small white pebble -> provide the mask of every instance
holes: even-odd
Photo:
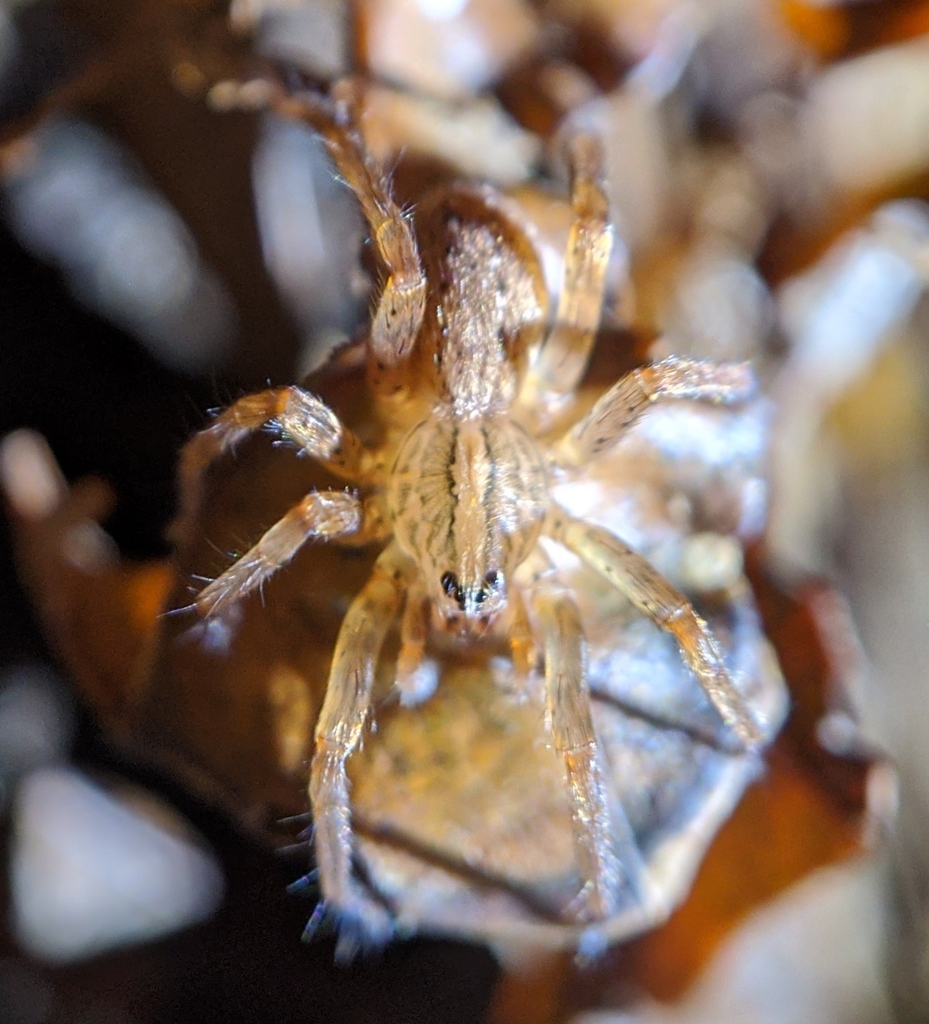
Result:
[[[43,519],[52,514],[62,501],[66,493],[66,484],[46,442],[42,436],[34,431],[24,428],[7,435],[0,444],[0,485],[17,514],[28,519]]]
[[[75,961],[110,949],[158,938],[204,919],[218,907],[222,892],[222,877],[215,859],[189,837],[189,828],[173,811],[148,796],[130,801],[102,789],[77,772],[62,766],[35,771],[24,780],[17,792],[13,816],[10,885],[15,936],[22,947],[37,958],[53,962]]]
[[[734,537],[707,532],[692,535],[683,541],[677,577],[685,589],[705,593],[728,590],[739,580],[743,571],[743,557],[740,542]]]

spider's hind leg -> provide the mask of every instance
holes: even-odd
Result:
[[[283,116],[306,123],[320,135],[342,178],[356,196],[371,233],[371,238],[386,274],[371,329],[370,344],[374,356],[385,368],[397,365],[408,357],[425,314],[426,282],[413,229],[391,194],[388,178],[367,150],[359,130],[359,83],[352,77],[334,83],[331,100],[309,92],[291,95],[268,82],[262,95],[268,107]]]
[[[211,91],[211,102],[221,109],[264,109],[305,124],[319,134],[343,181],[354,193],[369,228],[374,247],[386,273],[368,339],[374,365],[368,373],[376,393],[389,394],[398,390],[396,369],[409,357],[425,316],[427,284],[413,228],[392,194],[389,179],[366,148],[360,129],[360,82],[350,76],[333,83],[330,98],[307,90],[293,95],[279,83],[264,78],[244,83],[223,82]]]
[[[602,182],[602,147],[595,137],[585,134],[576,134],[568,142],[572,187],[572,206],[574,217],[565,251],[564,281],[558,303],[555,324],[541,347],[523,386],[520,403],[532,407],[539,393],[569,394],[575,390],[587,367],[601,315],[614,232],[609,220],[609,206]]]

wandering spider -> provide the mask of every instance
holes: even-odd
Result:
[[[588,409],[577,396],[599,322],[613,235],[601,180],[600,149],[595,139],[579,133],[568,143],[573,219],[565,254],[564,282],[551,327],[538,259],[503,197],[488,187],[460,186],[440,190],[417,209],[415,234],[357,132],[353,85],[341,82],[327,99],[264,87],[259,100],[281,114],[305,121],[316,130],[361,206],[386,275],[367,342],[367,379],[381,436],[366,445],[322,401],[295,385],[241,398],[192,439],[182,453],[180,533],[192,527],[207,466],[257,430],[271,428],[352,488],[312,491],[194,599],[198,614],[216,622],[288,562],[308,540],[383,547],[370,576],[347,610],[336,643],[325,699],[318,717],[309,786],[322,900],[313,919],[330,909],[363,941],[385,941],[392,933],[392,917],[353,873],[353,835],[346,764],[362,738],[381,647],[396,622],[400,622],[396,682],[401,694],[420,695],[431,683],[427,643],[458,649],[504,639],[518,685],[543,666],[551,735],[566,773],[580,891],[564,915],[592,925],[615,913],[623,886],[638,883],[624,850],[622,812],[608,791],[592,720],[586,675],[584,631],[576,602],[545,551],[551,541],[574,553],[677,641],[682,657],[743,750],[759,746],[762,730],[728,673],[718,642],[688,601],[645,559],[604,528],[571,515],[551,497],[554,485],[583,477],[587,464],[611,448],[654,402],[668,398],[739,404],[752,396],[755,382],[748,366],[669,358],[626,374]]]

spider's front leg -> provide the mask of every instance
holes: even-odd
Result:
[[[603,920],[616,911],[623,881],[627,873],[617,857],[607,792],[591,715],[589,693],[586,677],[584,640],[578,610],[567,594],[544,586],[535,595],[534,604],[541,623],[544,640],[546,693],[555,747],[565,763],[576,853],[582,886],[577,903],[580,919],[587,921]],[[630,869],[638,858],[628,858]]]
[[[279,520],[244,554],[199,593],[193,605],[203,617],[221,614],[252,591],[259,587],[274,573],[290,561],[304,543],[310,540],[347,540],[360,545],[380,538],[384,526],[374,498],[366,503],[351,493],[333,491],[311,492]]]
[[[699,616],[684,595],[679,592],[645,559],[603,528],[575,519],[562,509],[554,508],[546,523],[545,532],[568,548],[620,590],[634,606],[677,640],[684,661],[691,669],[726,725],[732,729],[746,750],[756,749],[763,741],[763,734],[746,701],[732,681],[719,646],[704,620]]]
[[[411,563],[393,543],[380,555],[365,586],[352,602],[340,628],[325,697],[316,728],[316,747],[311,769],[309,792],[314,821],[316,861],[325,905],[338,914],[346,944],[343,953],[351,954],[351,942],[386,943],[394,929],[388,912],[367,893],[352,873],[353,842],[346,762],[359,743],[370,702],[380,648],[398,612],[411,572]]]
[[[756,387],[754,375],[748,363],[724,363],[671,357],[657,363],[634,370],[624,376],[598,400],[593,407],[555,446],[555,459],[561,465],[582,466],[617,443],[633,423],[656,401],[670,398],[708,401],[719,404],[736,404],[752,397]]]
[[[190,535],[200,505],[203,478],[211,463],[222,455],[230,452],[248,436],[269,425],[274,425],[282,437],[286,437],[337,475],[354,482],[360,482],[363,476],[362,458],[364,449],[355,434],[342,425],[335,413],[319,399],[297,386],[289,386],[244,396],[216,417],[210,425],[195,435],[182,450],[179,466],[180,510],[172,532],[180,544]]]

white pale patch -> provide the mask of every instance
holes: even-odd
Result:
[[[688,993],[674,1007],[645,1002],[630,1012],[605,1010],[592,1011],[573,1018],[571,1024],[821,1024],[860,1024],[892,1020],[881,976],[882,878],[877,865],[859,862],[818,871],[748,918],[725,942]]]
[[[439,680],[439,667],[434,658],[424,657],[414,672],[402,678],[397,678],[397,685],[400,695],[400,704],[405,707],[415,707],[432,697],[437,688]]]
[[[419,0],[418,6],[423,15],[431,20],[438,21],[450,20],[460,15],[467,5],[467,0]]]
[[[113,948],[154,939],[202,920],[216,910],[222,895],[223,879],[216,861],[189,837],[189,828],[168,808],[145,793],[139,800],[108,793],[74,770],[58,767],[33,772],[20,784],[14,809],[11,866],[11,890],[15,934],[20,944],[36,957],[55,962],[75,961]]]

